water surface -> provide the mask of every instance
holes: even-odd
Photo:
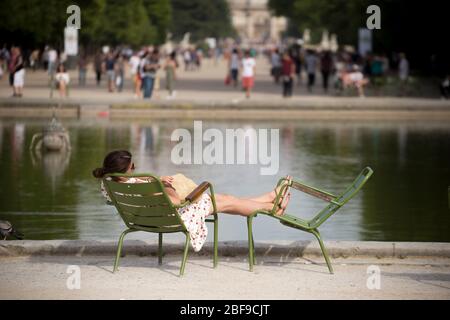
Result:
[[[98,190],[100,185],[91,175],[92,169],[101,165],[104,155],[112,149],[130,149],[139,171],[168,175],[181,172],[198,182],[205,180],[212,181],[217,193],[228,193],[240,196],[249,196],[272,190],[280,177],[289,174],[303,181],[335,193],[341,192],[366,165],[372,167],[375,173],[360,193],[320,228],[326,240],[445,241],[450,241],[450,213],[448,201],[448,187],[450,183],[450,123],[354,122],[322,122],[306,121],[260,122],[238,121],[223,122],[203,121],[203,128],[217,128],[223,132],[228,128],[278,128],[280,132],[280,170],[275,176],[260,176],[260,165],[176,165],[171,162],[170,155],[175,143],[170,141],[171,132],[178,128],[193,129],[193,122],[161,121],[119,122],[91,120],[63,120],[70,133],[73,150],[67,155],[55,153],[40,155],[31,153],[29,148],[33,134],[40,132],[47,122],[40,120],[0,120],[0,219],[10,220],[29,239],[116,239],[125,226],[113,207],[106,205]],[[310,235],[288,228],[265,216],[255,219],[255,240],[291,240],[312,239]],[[222,214],[220,218],[219,240],[246,240],[246,219]],[[287,212],[305,218],[311,217],[326,204],[320,200],[294,192]],[[128,236],[132,238],[157,238],[152,234],[139,233]],[[168,235],[169,239],[182,239],[177,235]]]

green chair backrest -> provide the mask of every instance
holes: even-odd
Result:
[[[102,179],[106,190],[113,204],[116,208],[125,223],[129,228],[155,232],[174,232],[185,231],[186,229],[176,209],[170,199],[167,195],[161,182],[156,176],[149,174],[109,174]],[[131,177],[145,177],[148,182],[142,183],[125,183],[116,181],[118,177],[130,178]]]
[[[313,218],[309,222],[310,227],[315,228],[319,227],[322,224],[330,217],[340,208],[348,202],[352,198],[353,198],[364,185],[374,172],[370,167],[366,167],[343,193],[330,202],[330,204],[321,211]]]

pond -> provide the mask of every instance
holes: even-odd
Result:
[[[240,196],[250,196],[272,190],[280,177],[290,174],[302,181],[334,193],[340,193],[366,165],[374,169],[374,175],[357,195],[322,226],[321,231],[325,240],[435,241],[450,242],[450,215],[448,193],[450,182],[450,123],[391,122],[285,121],[258,122],[242,121],[203,121],[203,129],[215,128],[223,132],[227,129],[279,129],[279,169],[276,175],[260,175],[261,164],[200,165],[174,164],[171,160],[171,152],[176,143],[170,141],[174,129],[185,128],[192,132],[195,124],[191,121],[138,121],[124,122],[101,119],[63,120],[64,125],[70,133],[72,148],[70,154],[50,153],[44,154],[32,153],[29,148],[33,135],[42,131],[48,121],[28,119],[2,119],[0,123],[0,219],[10,221],[29,239],[116,239],[125,226],[113,207],[106,205],[99,191],[99,182],[90,174],[94,168],[100,166],[106,153],[114,149],[130,149],[139,172],[153,172],[163,176],[181,172],[198,183],[205,180],[211,181],[217,193],[227,193]],[[254,226],[255,240],[296,240],[313,239],[310,235],[288,228],[265,216],[258,216]],[[219,240],[245,240],[247,235],[245,217],[220,214]],[[326,204],[322,201],[293,191],[287,213],[309,219]],[[129,235],[130,239],[157,238],[151,234],[138,233]],[[182,239],[181,235],[170,235],[168,239]],[[208,237],[211,242],[211,231]]]

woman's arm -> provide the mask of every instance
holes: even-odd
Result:
[[[174,205],[178,205],[181,204],[182,200],[173,187],[165,187],[165,191],[168,196]]]

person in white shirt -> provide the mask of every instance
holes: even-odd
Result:
[[[245,54],[245,55],[242,61],[242,83],[243,87],[246,91],[246,98],[250,98],[250,92],[254,85],[254,78],[255,72],[256,62],[254,58],[250,56],[250,51],[246,49]]]
[[[57,61],[58,55],[56,50],[52,48],[51,48],[48,53],[48,74],[50,75],[54,74],[55,70],[55,66]]]
[[[344,88],[346,88],[352,86],[356,87],[358,91],[360,97],[365,97],[364,90],[364,86],[365,86],[369,83],[369,79],[365,78],[358,65],[353,65],[352,69],[354,69],[352,71],[348,73],[344,73],[342,79]]]
[[[130,73],[134,84],[135,98],[140,98],[141,96],[141,80],[139,72],[140,62],[141,64],[141,59],[138,54],[139,53],[134,53],[132,57],[131,57],[129,61],[130,69]]]
[[[68,85],[70,81],[70,77],[68,73],[67,73],[63,64],[59,64],[57,70],[57,72],[55,76],[55,81],[57,86],[59,90],[59,94],[61,98],[66,97],[67,97],[67,85]]]

